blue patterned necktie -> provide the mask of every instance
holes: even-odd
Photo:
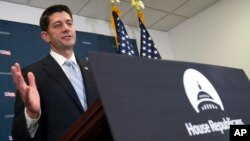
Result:
[[[64,63],[65,68],[66,72],[67,75],[76,92],[81,103],[84,110],[86,111],[87,109],[86,96],[85,91],[85,87],[84,87],[82,78],[83,78],[81,74],[80,70],[76,64],[71,60],[66,60]]]

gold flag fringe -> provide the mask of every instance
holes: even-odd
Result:
[[[118,42],[119,44],[116,32],[117,29],[116,28],[114,18],[112,15],[112,13],[111,14],[111,26],[113,30],[116,44],[117,49],[118,47]],[[117,13],[120,18],[121,16],[121,10],[120,12],[119,8],[117,8],[113,3],[112,5],[112,11],[113,13],[113,11]]]

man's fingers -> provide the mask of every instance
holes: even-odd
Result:
[[[16,84],[17,79],[16,76],[16,70],[15,66],[12,66],[11,68],[12,78],[15,84]]]
[[[37,117],[40,110],[40,104],[38,107],[36,99],[32,96],[34,94],[30,92],[32,88],[29,86],[26,88],[26,93],[23,98],[24,103],[28,111],[32,113],[27,113],[30,115],[31,117],[31,115],[29,114],[33,114],[32,117],[35,117],[33,118]]]
[[[35,77],[33,73],[31,72],[28,73],[29,86],[33,88],[36,88]]]
[[[12,80],[13,78],[14,84],[15,84],[17,89],[20,91],[21,95],[25,95],[26,91],[27,84],[26,83],[24,80],[24,78],[23,78],[20,66],[18,63],[15,63],[11,68],[12,76]]]
[[[27,86],[24,91],[20,93],[20,95],[24,103],[25,107],[27,107],[30,111],[32,102],[31,100],[30,89],[30,88],[31,87]]]
[[[26,83],[22,74],[21,68],[19,64],[17,63],[15,63],[11,68],[12,78],[16,86],[16,87],[20,93],[20,95],[25,105],[28,110],[29,111],[33,114],[37,115],[37,114],[40,110],[40,105],[39,100],[40,100],[37,94],[38,94],[35,81],[35,77],[33,73],[32,72],[28,72],[27,76],[29,84]]]
[[[15,63],[11,68],[12,78],[15,84],[17,84],[18,78],[19,77],[21,77],[18,75],[21,75],[21,71],[20,66],[18,63]]]
[[[19,63],[15,63],[14,66],[16,67],[16,71],[19,72],[21,72],[21,68]]]

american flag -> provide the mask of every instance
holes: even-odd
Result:
[[[116,29],[116,32],[118,40],[118,53],[123,54],[125,54],[131,56],[136,56],[134,49],[129,39],[129,37],[126,30],[124,25],[121,20],[116,11],[112,11],[112,14],[114,21]]]
[[[151,58],[156,59],[161,59],[161,57],[157,49],[156,48],[155,44],[146,28],[140,18],[139,19],[139,23],[141,31],[141,43],[140,56],[143,57]]]
[[[0,50],[0,54],[5,55],[9,55],[7,56],[11,55],[11,52],[6,50]]]
[[[16,96],[14,92],[4,92],[5,97],[15,97]]]

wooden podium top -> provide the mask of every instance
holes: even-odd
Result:
[[[82,140],[87,141],[93,141],[102,140],[109,141],[113,141],[113,139],[107,122],[100,99],[98,99],[80,118],[76,121],[62,137],[60,141],[78,141]]]

